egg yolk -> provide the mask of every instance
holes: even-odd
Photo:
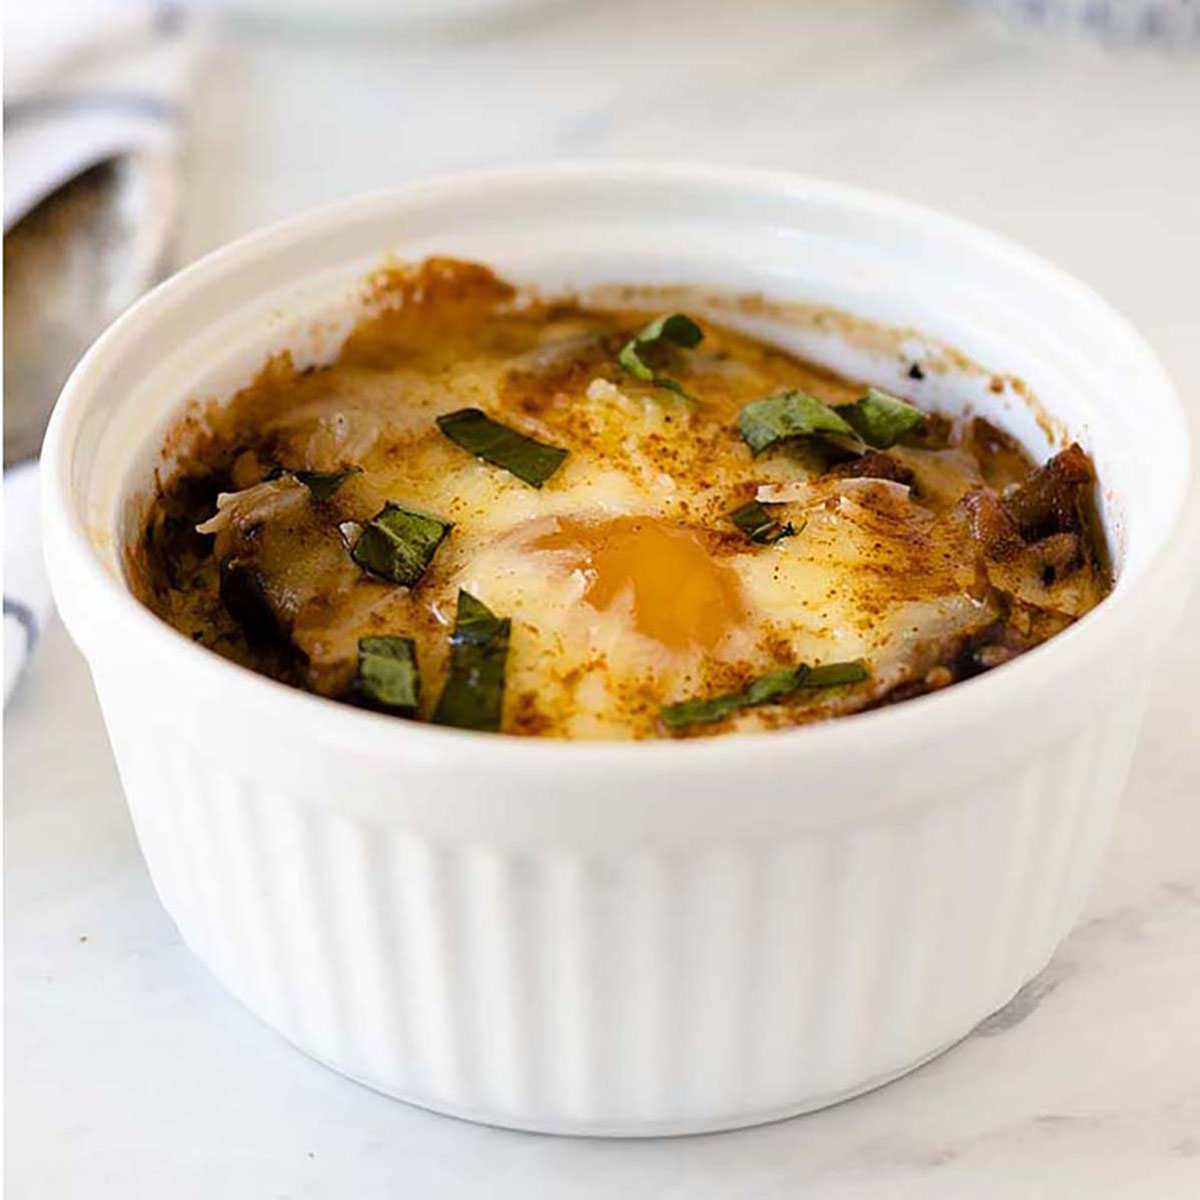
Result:
[[[635,630],[675,651],[694,645],[710,651],[731,628],[747,616],[737,573],[730,567],[714,559],[695,532],[648,517],[620,517],[596,523],[572,518],[558,518],[556,530],[537,536],[532,548],[569,554],[573,569],[582,569],[587,580],[584,600],[596,610],[606,610],[625,597],[630,599]]]

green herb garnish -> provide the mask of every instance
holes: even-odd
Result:
[[[362,468],[355,466],[329,472],[306,470],[290,470],[278,464],[264,477],[264,481],[275,480],[285,475],[289,475],[308,487],[314,499],[320,501],[329,500],[350,476],[362,473]]]
[[[412,587],[422,578],[438,547],[453,526],[449,523],[389,502],[373,519],[366,523],[352,551],[352,557],[364,570],[395,583]]]
[[[807,669],[805,667],[782,669],[761,677],[744,690],[710,697],[687,700],[663,707],[660,714],[664,725],[671,729],[716,722],[743,708],[769,703],[786,697],[798,688],[797,674]]]
[[[361,467],[352,467],[330,472],[300,471],[294,472],[295,477],[309,489],[315,499],[319,501],[328,500],[342,485],[350,477],[363,471]]]
[[[862,682],[869,677],[863,662],[856,660],[813,667],[803,665],[774,671],[760,678],[741,691],[684,701],[663,707],[660,714],[664,726],[671,730],[719,721],[742,709],[778,702],[801,688],[823,688]]]
[[[505,470],[538,489],[553,475],[568,454],[567,450],[547,445],[494,421],[478,408],[467,408],[437,418],[437,424],[444,435],[471,454]]]
[[[882,390],[871,388],[853,405],[839,406],[836,411],[869,445],[877,449],[889,449],[906,434],[919,428],[925,422],[925,415],[920,409]]]
[[[507,618],[499,619],[481,602],[461,589],[458,594],[455,630],[451,636],[449,674],[432,717],[434,723],[460,728],[495,732],[500,728],[503,702],[505,669],[510,637],[511,621]]]
[[[863,663],[859,660],[846,661],[807,668],[807,673],[797,682],[800,688],[821,688],[847,685],[865,681],[870,676]]]
[[[770,544],[800,532],[790,522],[782,523],[775,519],[759,501],[753,500],[731,513],[730,518],[733,524],[755,543]]]
[[[739,432],[755,455],[782,441],[813,436],[827,438],[852,446],[861,444],[855,430],[835,410],[809,394],[799,390],[793,390],[751,402],[740,411],[738,422]]]
[[[643,351],[667,342],[685,349],[693,348],[703,339],[703,332],[699,325],[685,314],[676,313],[658,317],[647,325],[625,344],[618,356],[619,365],[636,378],[654,386],[670,390],[688,399],[693,399],[683,386],[670,377],[657,373],[642,357]]]
[[[413,715],[417,709],[419,697],[419,680],[413,638],[394,636],[371,636],[358,639],[357,673],[355,683],[357,690],[372,703],[404,715]]]

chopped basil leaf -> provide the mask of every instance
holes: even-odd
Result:
[[[758,500],[753,500],[729,514],[733,524],[752,541],[761,544],[771,544],[789,536],[793,536],[799,531],[789,522],[782,524],[770,515],[767,509]]]
[[[481,602],[461,589],[458,594],[455,630],[451,636],[449,674],[432,717],[435,723],[459,728],[498,732],[501,723],[505,671],[511,624],[509,618],[499,619]]]
[[[784,698],[796,690],[802,678],[807,674],[808,668],[803,665],[792,668],[784,668],[767,674],[752,682],[743,692],[736,694],[743,698],[744,706],[756,706],[770,703]]]
[[[869,445],[877,449],[889,449],[906,434],[915,430],[925,422],[925,415],[920,409],[879,389],[871,388],[854,404],[838,407],[837,412]]]
[[[300,471],[294,472],[296,478],[308,488],[316,500],[321,501],[329,499],[342,485],[350,477],[363,471],[361,467],[352,467],[330,472]]]
[[[848,685],[865,681],[870,676],[863,663],[857,659],[845,662],[831,663],[809,668],[806,673],[798,682],[800,688],[819,688]]]
[[[395,583],[412,587],[422,578],[440,544],[453,526],[449,523],[389,502],[376,516],[366,523],[352,551],[352,557],[364,570]]]
[[[568,454],[566,450],[541,443],[493,420],[477,408],[467,408],[437,418],[437,424],[444,435],[471,454],[505,470],[538,489],[553,475]]]
[[[738,424],[741,436],[756,455],[779,442],[799,437],[816,436],[828,438],[852,446],[861,444],[855,431],[835,410],[814,397],[800,390],[792,390],[752,402],[744,407],[739,415]]]
[[[289,470],[278,464],[264,477],[264,481],[274,480],[286,475],[290,475],[309,488],[314,499],[320,501],[328,500],[350,476],[361,473],[362,468],[356,466],[329,472],[302,470]]]
[[[669,730],[719,721],[742,709],[780,701],[801,688],[824,688],[860,682],[868,678],[868,672],[859,660],[814,667],[805,665],[777,670],[759,678],[742,691],[689,700],[665,706],[660,714],[663,723]]]
[[[394,636],[371,636],[358,639],[357,673],[355,683],[357,690],[371,702],[404,715],[413,715],[417,708],[419,697],[419,680],[413,638]]]
[[[660,714],[663,725],[669,729],[679,729],[694,725],[714,723],[749,705],[744,693],[730,693],[703,699],[694,699],[675,703],[662,708]]]
[[[693,348],[703,339],[703,332],[699,325],[685,314],[676,313],[658,317],[647,325],[625,344],[618,356],[619,365],[636,378],[657,387],[668,389],[686,398],[692,399],[681,384],[667,376],[658,374],[641,356],[642,351],[663,343],[670,343],[683,348]]]

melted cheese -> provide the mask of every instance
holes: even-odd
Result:
[[[307,659],[306,685],[335,696],[345,694],[353,675],[357,639],[367,634],[396,633],[417,639],[425,716],[440,691],[458,589],[465,589],[513,623],[506,687],[505,730],[563,737],[653,737],[662,704],[736,688],[780,665],[865,659],[871,671],[870,687],[807,695],[740,714],[722,728],[757,728],[802,721],[860,706],[891,688],[919,679],[957,643],[1001,616],[959,499],[982,482],[975,460],[962,450],[897,449],[894,456],[915,475],[913,488],[877,480],[822,478],[813,458],[782,451],[754,458],[737,433],[736,416],[745,402],[798,386],[833,404],[855,399],[861,387],[709,323],[700,348],[671,356],[670,369],[700,401],[694,404],[629,378],[615,365],[615,349],[649,314],[513,306],[491,283],[453,291],[431,286],[359,328],[334,366],[300,375],[279,359],[214,422],[220,444],[238,447],[233,481],[253,485],[271,463],[322,471],[359,465],[311,529],[295,523],[271,543],[288,589],[290,638]],[[334,532],[368,520],[389,501],[427,512],[455,525],[420,584],[411,591],[349,569]],[[570,452],[563,466],[539,489],[473,457],[439,433],[437,416],[472,405],[522,432]],[[730,524],[729,513],[757,495],[800,531],[771,545],[753,544]],[[316,598],[294,581],[298,563],[341,556],[341,568],[322,573]],[[185,626],[197,617],[180,601],[170,618]]]

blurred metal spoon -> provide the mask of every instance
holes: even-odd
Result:
[[[138,153],[103,162],[71,180],[19,221],[4,237],[4,467],[38,456],[48,418],[63,383],[82,354],[110,322],[165,274],[178,205],[178,177],[174,160],[165,154]]]

